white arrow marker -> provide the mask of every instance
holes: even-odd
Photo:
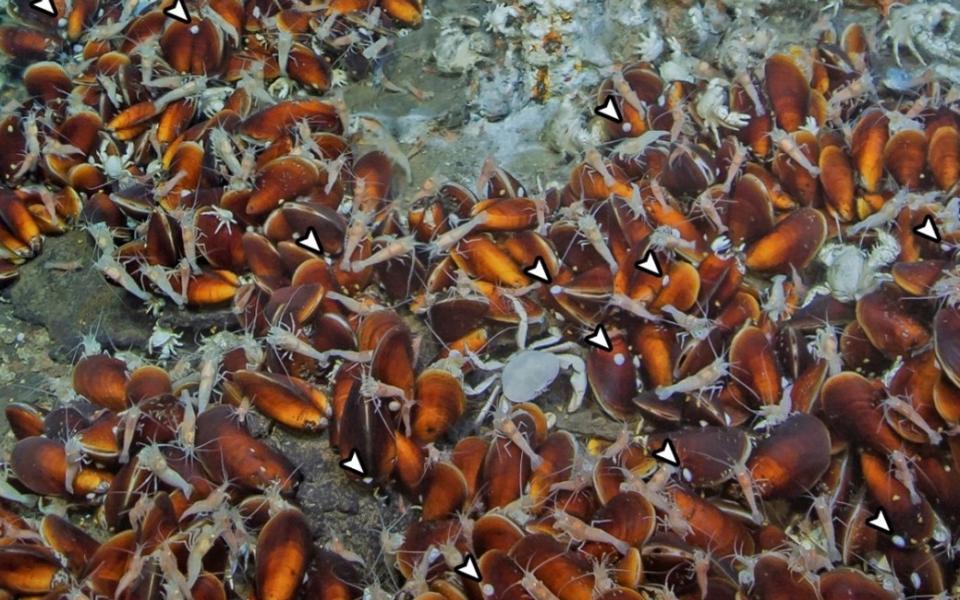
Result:
[[[927,215],[919,226],[913,228],[914,233],[923,238],[939,243],[941,240],[940,234],[933,219],[930,215]]]
[[[662,448],[654,453],[654,456],[662,461],[674,466],[679,466],[679,462],[676,455],[672,442],[668,439],[666,439]]]
[[[652,250],[648,250],[643,259],[635,263],[636,268],[647,273],[658,277],[662,277],[662,271],[658,262],[656,256]]]
[[[597,326],[596,331],[584,340],[591,345],[606,351],[610,351],[612,348],[609,337],[602,324]]]
[[[296,244],[315,253],[322,254],[323,250],[319,240],[319,238],[314,228],[312,226],[306,230],[305,234],[296,240]]]
[[[621,113],[616,101],[612,95],[608,95],[604,101],[604,103],[593,110],[595,114],[618,124],[623,121]]]
[[[362,462],[356,450],[353,450],[349,458],[339,463],[342,468],[362,476],[366,475]]]
[[[189,24],[191,19],[186,7],[184,0],[176,0],[172,6],[164,10],[163,14],[182,23]]]
[[[545,262],[542,257],[537,257],[536,260],[532,266],[523,270],[528,276],[541,282],[549,284],[551,280],[550,276],[547,270]]]
[[[867,524],[872,527],[886,533],[892,533],[884,510],[881,507],[878,511],[876,516],[866,522]]]
[[[52,17],[57,17],[57,12],[52,0],[34,0],[30,5],[30,7],[42,13]]]
[[[456,567],[455,571],[467,578],[477,582],[481,582],[481,576],[477,565],[472,555],[467,554],[465,558],[464,563],[457,567]]]

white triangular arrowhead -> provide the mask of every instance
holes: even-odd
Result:
[[[477,565],[472,555],[467,554],[463,563],[455,569],[456,572],[464,576],[477,582],[481,581],[481,576]]]
[[[586,338],[586,342],[589,344],[606,351],[610,351],[612,347],[609,337],[604,328],[603,325],[598,325],[594,333]]]
[[[871,519],[867,521],[867,524],[883,532],[890,533],[891,531],[886,515],[882,508],[878,510],[877,515]]]
[[[56,8],[51,0],[34,0],[30,5],[32,8],[49,16],[56,17],[57,13]]]
[[[165,15],[175,20],[188,24],[190,21],[190,16],[187,10],[184,0],[176,0],[172,6],[163,11]]]
[[[340,466],[345,469],[355,473],[361,476],[365,476],[365,471],[361,460],[356,450],[353,450],[350,456],[347,460],[340,462]]]
[[[532,278],[545,283],[550,283],[551,281],[545,262],[542,257],[538,257],[532,266],[525,269],[524,272]]]
[[[941,239],[939,232],[933,219],[929,214],[924,219],[921,225],[918,226],[912,229],[916,234],[926,239],[939,243]]]
[[[656,256],[652,250],[648,250],[643,259],[635,263],[635,266],[639,269],[647,273],[658,277],[662,276],[662,272]]]
[[[323,251],[319,238],[314,228],[311,227],[306,230],[305,234],[296,240],[296,243],[300,246],[316,253],[321,254]]]
[[[616,101],[612,95],[608,95],[604,101],[604,103],[594,109],[594,113],[611,121],[617,123],[621,123],[623,119]]]
[[[678,466],[679,464],[672,442],[668,439],[666,439],[662,448],[654,453],[655,457],[673,466]]]

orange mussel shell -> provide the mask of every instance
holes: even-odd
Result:
[[[300,157],[292,156],[287,156],[275,159],[263,167],[258,174],[255,190],[249,199],[246,208],[246,212],[251,215],[257,215],[269,212],[285,201],[293,200],[300,196],[308,194],[317,183],[320,175],[315,162]]]
[[[56,556],[50,550],[38,545],[13,543],[8,545],[0,546],[0,588],[21,595],[44,594],[55,589],[58,582],[64,575]]]
[[[615,419],[626,419],[637,410],[632,401],[637,391],[636,379],[637,373],[625,337],[619,334],[611,336],[611,351],[592,349],[588,354],[586,363],[589,386],[598,404]]]
[[[757,597],[772,600],[778,599],[817,600],[820,596],[814,584],[805,575],[797,573],[790,567],[786,559],[774,553],[762,555],[754,566],[754,582],[752,591]]]
[[[261,531],[257,539],[256,578],[258,597],[263,600],[291,600],[296,597],[312,556],[312,540],[310,530],[310,525],[302,513],[296,508],[289,508],[278,513],[271,518]]]
[[[791,498],[800,495],[813,487],[830,466],[830,437],[828,431],[819,418],[801,413],[795,413],[777,427],[770,436],[759,443],[750,456],[747,467],[763,498]]]
[[[305,120],[312,130],[325,130],[337,133],[341,132],[342,126],[338,112],[334,105],[318,100],[310,99],[306,100],[293,100],[279,103],[252,115],[245,120],[240,128],[241,133],[260,141],[273,141],[286,134],[295,123]]]
[[[224,41],[222,32],[208,19],[199,20],[193,19],[191,23],[169,22],[160,40],[160,46],[164,56],[170,65],[177,71],[199,75],[213,74],[219,72],[224,50]]]
[[[730,351],[731,372],[735,379],[763,404],[770,405],[779,403],[781,394],[781,375],[778,361],[771,341],[763,331],[756,327],[744,327],[734,336]]]
[[[291,78],[305,86],[321,92],[329,89],[331,82],[331,67],[325,58],[302,44],[294,44],[290,51],[287,71]]]
[[[474,436],[469,436],[459,440],[452,451],[451,460],[462,472],[468,484],[468,496],[472,499],[477,492],[481,481],[485,459],[489,449],[489,444],[485,439]]]
[[[800,128],[806,120],[809,105],[810,87],[803,73],[792,57],[784,54],[776,54],[768,59],[765,65],[765,79],[768,95],[774,108],[774,112],[780,128],[788,132],[793,132]]]
[[[748,268],[764,272],[789,272],[791,268],[802,269],[815,257],[827,235],[827,221],[820,212],[812,208],[800,208],[781,220],[772,231],[749,246],[746,253],[746,264]]]
[[[751,174],[745,174],[740,178],[735,187],[727,209],[725,223],[729,229],[730,238],[735,243],[750,242],[768,233],[775,225],[772,202],[766,188],[761,180]]]
[[[944,373],[954,385],[960,387],[960,309],[950,306],[945,306],[938,311],[934,319],[934,343],[937,359]]]
[[[884,508],[890,521],[891,529],[911,543],[922,541],[931,534],[935,525],[935,519],[931,506],[922,496],[917,504],[913,503],[908,489],[893,476],[887,461],[870,452],[865,452],[860,455],[861,468],[866,485],[875,501]]]
[[[68,565],[71,571],[78,574],[82,571],[89,559],[95,552],[100,545],[98,541],[65,518],[53,514],[44,516],[40,525],[40,532],[45,543],[66,559]]]
[[[524,287],[527,283],[528,279],[521,269],[508,254],[499,248],[490,238],[483,234],[466,236],[451,252],[451,256],[460,268],[472,275],[489,282],[516,288]]]
[[[426,475],[425,491],[423,494],[421,504],[422,508],[421,519],[426,520],[432,520],[455,516],[456,513],[462,509],[467,498],[468,490],[468,485],[463,475],[457,467],[447,462],[440,462],[433,465]]]
[[[872,193],[878,192],[884,169],[884,150],[889,138],[889,121],[881,108],[871,108],[864,112],[861,116],[853,130],[851,144],[851,153],[865,190]]]
[[[828,208],[832,214],[837,215],[841,221],[846,222],[854,220],[856,216],[855,207],[855,196],[856,188],[853,167],[843,149],[835,145],[828,145],[821,149],[819,160],[820,176],[820,182],[823,188]]]
[[[820,196],[819,192],[818,179],[786,153],[778,151],[775,156],[772,167],[775,174],[786,192],[802,206],[818,206]],[[790,135],[798,150],[813,165],[818,164],[820,151],[816,137],[810,131],[800,130]]]
[[[950,189],[960,178],[960,132],[956,126],[951,125],[937,128],[930,138],[927,155],[927,165],[938,188],[944,190]]]
[[[215,479],[222,481],[230,480],[237,485],[250,490],[264,490],[273,485],[279,485],[280,493],[291,494],[298,485],[300,478],[291,462],[278,451],[250,434],[233,413],[233,408],[226,405],[218,405],[197,416],[196,442],[200,459],[207,470]],[[230,452],[230,448],[246,447],[246,452]]]
[[[899,132],[889,139],[884,147],[883,158],[886,169],[890,171],[897,183],[906,187],[915,188],[919,186],[925,169],[927,154],[927,141],[923,131],[907,129]]]
[[[873,381],[853,372],[843,372],[827,379],[821,390],[821,407],[827,422],[833,430],[843,433],[875,449],[886,453],[904,448],[904,441],[889,425],[885,420],[879,403],[883,393],[882,386]]]
[[[422,0],[381,0],[380,5],[386,14],[404,26],[413,27],[417,27],[421,24],[423,16],[423,5]]]
[[[209,306],[226,302],[232,299],[239,285],[239,279],[233,272],[226,270],[211,270],[205,269],[190,276],[186,293],[187,303],[191,306]]]
[[[884,285],[862,297],[857,303],[856,313],[858,322],[873,346],[888,356],[903,355],[927,343],[930,339],[930,334],[922,320],[907,311],[909,303],[902,299],[899,289],[891,285]]]
[[[691,531],[685,537],[685,541],[701,548],[714,552],[728,553],[734,551],[752,553],[754,541],[746,527],[732,516],[728,515],[699,496],[677,488],[670,493],[682,515],[690,523]]]
[[[437,369],[428,369],[417,377],[415,388],[416,403],[413,410],[411,422],[413,438],[421,443],[429,443],[435,441],[453,425],[466,408],[466,399],[461,385],[457,378],[445,371]]]
[[[506,552],[525,535],[524,531],[510,519],[497,513],[488,513],[475,520],[472,539],[474,549],[479,556],[483,556],[487,551],[494,550]]]
[[[124,361],[111,357],[105,354],[100,354],[86,357],[80,360],[74,369],[73,376],[73,387],[78,394],[101,406],[112,410],[121,411],[127,408],[126,387],[128,383],[127,365]]]
[[[331,414],[331,409],[327,398],[323,392],[306,381],[298,378],[274,373],[265,373],[243,370],[233,373],[233,381],[239,385],[244,394],[248,396],[257,408],[271,418],[283,424],[296,429],[312,431],[325,426]]]

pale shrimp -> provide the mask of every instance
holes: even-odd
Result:
[[[471,219],[449,230],[433,239],[430,245],[431,254],[438,255],[447,252],[455,245],[475,229],[488,221],[489,217],[489,213],[485,212],[481,212]]]
[[[147,470],[154,474],[160,481],[183,492],[184,496],[191,497],[193,490],[193,485],[188,482],[177,472],[169,466],[159,447],[155,443],[144,447],[137,456],[138,460],[138,468]]]
[[[186,305],[186,297],[182,294],[174,289],[170,281],[170,277],[171,269],[159,265],[143,264],[140,268],[140,272],[155,286],[166,296],[174,302],[177,306],[182,307]]]
[[[896,479],[909,491],[910,500],[913,505],[918,505],[922,503],[922,498],[919,493],[916,486],[916,478],[911,468],[912,462],[902,450],[895,450],[890,453],[889,457]]]
[[[33,169],[38,163],[41,156],[41,145],[39,137],[39,130],[36,113],[32,112],[25,116],[23,130],[24,136],[26,143],[26,150],[19,169],[8,178],[14,182],[19,180]]]
[[[610,305],[641,318],[651,322],[657,322],[662,320],[661,317],[650,312],[645,303],[635,300],[624,294],[615,293],[610,296]]]
[[[371,351],[360,352],[336,349],[332,349],[321,352],[317,350],[307,342],[301,339],[294,333],[279,326],[272,326],[269,331],[266,340],[271,345],[280,349],[313,359],[322,365],[328,365],[331,358],[339,358],[362,363],[369,362],[372,357]]]
[[[605,186],[609,188],[616,184],[616,180],[608,168],[600,154],[595,148],[589,148],[585,154],[585,162],[602,177]]]
[[[837,561],[841,560],[841,556],[837,546],[837,542],[836,529],[834,525],[833,514],[833,510],[835,499],[831,497],[829,500],[826,494],[822,494],[815,497],[813,503],[813,507],[816,513],[825,541],[829,558],[833,561]]]
[[[684,394],[707,388],[714,385],[723,377],[728,374],[728,364],[721,355],[715,359],[712,363],[699,371],[671,385],[658,387],[654,390],[657,396],[661,400],[665,400],[674,394]]]
[[[881,401],[881,406],[884,412],[891,410],[906,419],[925,434],[932,445],[939,445],[943,438],[941,433],[932,428],[926,420],[915,408],[911,403],[895,396],[890,395]]]
[[[82,444],[78,436],[74,435],[69,438],[64,444],[65,456],[67,467],[65,473],[65,478],[64,482],[66,490],[70,495],[74,493],[73,483],[76,477],[86,460],[83,450]]]
[[[727,195],[731,192],[734,181],[746,162],[749,154],[747,147],[743,145],[740,141],[735,138],[729,138],[734,140],[734,153],[730,161],[722,188],[725,195]]]
[[[364,239],[368,234],[369,226],[374,214],[370,211],[362,210],[359,206],[355,206],[351,214],[351,218],[345,233],[343,250],[343,254],[340,265],[341,269],[346,271],[350,269],[351,261],[353,255]],[[357,185],[363,186],[362,179]]]
[[[580,233],[608,265],[612,273],[616,274],[619,270],[619,265],[608,247],[606,237],[593,215],[581,206],[579,206],[573,209],[577,215],[576,222]]]
[[[627,543],[606,531],[588,524],[580,519],[561,510],[554,512],[554,528],[560,530],[572,539],[578,542],[597,542],[611,545],[622,555],[626,555],[629,551],[631,546]]]
[[[494,418],[494,426],[497,432],[503,435],[519,448],[521,452],[529,458],[532,468],[536,469],[543,463],[543,459],[539,454],[534,451],[526,437],[517,427],[511,418],[509,414],[502,414]]]
[[[786,154],[802,168],[808,172],[810,176],[815,178],[819,176],[820,171],[818,167],[812,164],[808,158],[802,151],[799,145],[791,134],[779,129],[775,129],[770,132],[771,139],[778,148]]]
[[[413,235],[396,238],[388,243],[378,251],[363,259],[351,262],[348,269],[353,272],[359,272],[364,270],[369,267],[395,259],[410,253],[415,249],[416,244],[416,240]]]
[[[761,98],[758,90],[748,72],[744,71],[735,76],[734,81],[739,84],[750,99],[754,106],[757,116],[764,116],[766,113],[766,109]]]
[[[123,412],[119,427],[123,432],[121,452],[118,461],[122,464],[128,463],[130,458],[130,453],[139,425],[139,420],[142,415],[142,412],[138,405],[134,405]]]

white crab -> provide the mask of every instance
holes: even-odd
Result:
[[[550,336],[527,345],[520,344],[519,349],[502,361],[495,360],[483,361],[473,354],[470,358],[474,365],[484,371],[500,371],[477,387],[482,390],[494,383],[498,384],[477,420],[482,420],[501,392],[503,397],[513,403],[532,402],[542,394],[557,378],[561,370],[570,370],[571,395],[567,407],[568,413],[579,409],[586,394],[587,382],[585,362],[578,354],[572,353],[580,346],[571,342],[562,342],[562,336],[552,331]]]
[[[877,240],[873,248],[868,252],[854,245],[838,243],[828,244],[821,249],[818,258],[827,268],[824,283],[812,287],[808,294],[808,299],[820,294],[826,293],[841,301],[849,301],[858,299],[875,288],[883,281],[889,280],[890,276],[882,272],[883,268],[895,261],[900,249],[899,243],[893,235],[883,230],[876,230]]]
[[[738,130],[747,125],[750,119],[750,115],[730,110],[726,103],[728,82],[720,78],[714,78],[709,81],[706,89],[701,93],[696,102],[695,109],[704,124],[712,133],[718,146],[720,138],[719,131],[721,127]]]
[[[182,334],[155,324],[152,334],[148,340],[148,349],[152,352],[156,351],[160,360],[166,360],[176,356],[178,349],[183,345],[180,341]]]
[[[651,25],[648,28],[646,33],[639,33],[639,42],[635,43],[634,47],[638,54],[641,61],[648,62],[654,62],[661,56],[666,47],[665,42],[658,29]]]
[[[136,178],[126,169],[133,164],[132,160],[135,150],[134,144],[127,144],[124,152],[120,155],[108,153],[108,148],[111,143],[110,140],[104,139],[96,152],[95,159],[92,155],[88,160],[92,165],[99,167],[108,181],[115,181],[122,186],[126,184],[135,182]]]
[[[948,2],[905,4],[898,3],[893,5],[887,21],[887,29],[883,35],[884,39],[891,41],[895,61],[899,67],[901,63],[899,49],[904,44],[914,57],[922,64],[927,64],[924,54],[946,62],[960,62],[960,43],[953,38],[960,13],[960,9]]]

